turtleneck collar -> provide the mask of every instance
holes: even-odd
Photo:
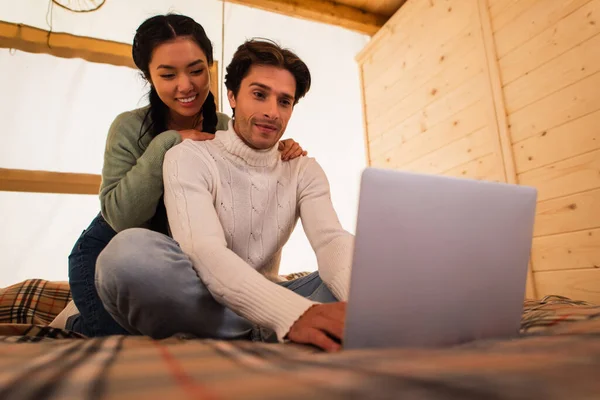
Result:
[[[277,144],[270,149],[260,150],[253,149],[250,147],[238,136],[233,127],[233,120],[228,121],[228,130],[224,131],[217,131],[214,139],[215,143],[220,145],[225,150],[229,153],[245,161],[249,165],[257,167],[273,166],[280,158]]]

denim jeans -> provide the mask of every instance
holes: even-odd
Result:
[[[116,334],[127,334],[126,330],[117,323],[105,309],[96,289],[95,282],[96,262],[99,255],[116,233],[99,212],[87,229],[83,231],[73,248],[69,257],[69,282],[73,300],[79,311],[77,315],[73,316],[68,319],[66,328],[90,337],[104,336]]]
[[[274,339],[273,332],[256,326],[216,301],[198,276],[189,257],[183,252],[176,241],[167,236],[147,229],[134,228],[122,231],[113,239],[99,257],[96,278],[98,292],[110,314],[132,334],[144,335],[159,339],[178,334],[189,334],[196,337],[220,339],[246,339],[268,341]],[[336,298],[322,281],[318,273],[314,272],[307,276],[279,284],[298,294],[319,303],[337,302]],[[260,338],[256,337],[256,330],[261,331]]]

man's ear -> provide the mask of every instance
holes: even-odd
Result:
[[[235,96],[232,90],[228,90],[227,92],[227,96],[229,101],[230,107],[235,110],[236,104]]]

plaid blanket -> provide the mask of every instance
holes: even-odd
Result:
[[[521,337],[510,340],[486,340],[443,349],[399,349],[343,351],[337,354],[324,354],[311,347],[286,344],[269,344],[238,341],[233,342],[177,338],[155,341],[148,338],[115,336],[105,338],[85,339],[70,332],[33,324],[0,324],[0,399],[152,399],[156,398],[207,399],[392,399],[600,399],[600,307],[552,295],[540,301],[526,301],[522,321]]]
[[[598,399],[600,389],[600,318],[589,318],[573,324],[562,323],[542,333],[532,334],[516,340],[477,342],[449,349],[427,350],[394,349],[344,352],[336,354],[322,354],[311,348],[291,345],[176,339],[154,341],[146,338],[116,336],[87,340],[67,339],[25,344],[0,343],[0,399],[11,399],[185,399],[367,399]]]
[[[63,310],[71,298],[68,282],[55,282],[38,279],[31,279],[8,287],[0,290],[0,324],[34,324],[47,325]]]

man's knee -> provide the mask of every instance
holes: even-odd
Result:
[[[122,283],[127,283],[132,278],[136,276],[139,269],[144,263],[144,259],[148,253],[148,246],[151,236],[157,233],[141,228],[131,228],[118,233],[108,244],[103,251],[99,254],[96,264],[96,281],[99,283],[114,281]]]
[[[162,234],[142,228],[131,228],[117,234],[100,254],[97,261],[95,281],[98,293],[104,304],[110,308],[110,304],[116,302],[119,295],[133,296],[139,301],[144,301],[144,295],[148,288],[158,284],[155,280],[160,280],[161,276],[154,276],[161,271],[160,265],[155,265],[165,258],[158,254],[165,248],[158,243],[165,240]],[[144,289],[138,285],[145,285]]]

